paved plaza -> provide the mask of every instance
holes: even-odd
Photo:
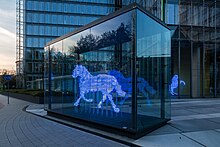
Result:
[[[55,121],[49,120],[42,108],[43,108],[43,105],[39,105],[12,98],[10,98],[10,104],[7,104],[7,97],[0,95],[0,147],[15,146],[17,147],[22,146],[32,147],[33,146],[54,146],[52,147],[60,146],[64,147],[75,146],[95,146],[106,147],[111,146],[115,147],[120,146],[126,146],[126,145],[111,140],[67,126],[56,122],[60,121],[54,118]],[[123,142],[129,142],[126,144],[131,144],[139,146],[166,147],[176,146],[181,147],[199,146],[206,147],[218,147],[220,143],[220,99],[205,99],[172,99],[172,119],[168,124],[153,132],[139,139],[135,140],[112,134],[112,136]],[[27,107],[28,113],[22,110]],[[63,121],[64,124],[68,122]]]
[[[26,112],[22,110],[25,106],[33,104],[32,103],[19,100],[10,97],[10,104],[7,104],[7,97],[0,95],[0,147],[32,147],[36,146],[43,147],[69,147],[73,146],[78,147],[110,147],[112,146],[117,147],[121,147],[125,146],[125,145],[88,133],[66,126],[49,120],[32,114]]]

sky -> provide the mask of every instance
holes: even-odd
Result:
[[[0,0],[0,69],[4,69],[15,70],[16,52],[16,0]]]

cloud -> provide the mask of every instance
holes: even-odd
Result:
[[[13,33],[8,30],[1,27],[0,26],[0,31],[1,35],[5,35],[12,39],[15,39],[16,38],[16,34]]]
[[[16,17],[15,13],[16,15],[16,11],[14,9],[10,10],[7,10],[0,8],[0,16],[4,16],[8,18],[14,18]]]
[[[13,33],[8,30],[1,27],[0,28],[0,68],[5,68],[9,67],[11,70],[11,67],[15,67],[16,48],[16,37],[15,33]]]
[[[0,11],[0,69],[5,68],[10,69],[14,68],[15,70],[16,51],[16,4],[15,0],[1,0]]]
[[[0,23],[0,27],[6,28],[6,29],[11,31],[12,32],[16,32],[16,14],[11,10],[12,11],[5,10],[1,10],[0,8],[0,16],[1,20]]]
[[[1,54],[0,53],[0,58],[1,60],[0,65],[0,69],[15,69],[15,56],[13,57],[12,55],[13,59],[11,58],[7,58],[9,57]]]

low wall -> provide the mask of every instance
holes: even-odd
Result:
[[[41,97],[29,95],[22,94],[14,93],[9,92],[9,96],[14,98],[19,99],[26,101],[33,102],[31,103],[43,104],[44,102],[44,97]],[[8,92],[1,92],[1,94],[7,96],[8,94]]]

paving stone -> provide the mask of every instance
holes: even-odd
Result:
[[[166,126],[163,126],[160,128],[148,134],[148,136],[157,135],[169,134],[180,133],[181,131],[169,125],[164,125]]]
[[[193,147],[199,147],[203,146],[186,137],[180,134],[166,134],[164,135],[147,136],[146,136],[139,139],[135,141],[135,143],[141,146],[158,147]]]
[[[11,146],[9,140],[13,142],[13,146],[17,143],[16,147],[20,145],[25,146],[49,146],[53,147],[60,146],[77,146],[75,147],[84,146],[101,146],[108,147],[114,146],[119,147],[124,145],[98,136],[75,129],[49,120],[24,112],[21,110],[28,105],[33,105],[32,103],[11,98],[9,106],[5,100],[5,97],[0,95],[0,103],[4,105],[4,107],[0,109],[0,147],[4,144],[4,147]],[[175,100],[172,105],[172,115],[173,120],[169,122],[169,124],[133,142],[141,146],[179,146],[177,147],[185,146],[198,146],[213,145],[220,140],[217,136],[220,131],[220,99],[208,100],[201,99],[201,100],[196,99],[192,101],[186,100]],[[210,142],[202,138],[212,136],[213,140]],[[42,112],[36,110],[38,106],[34,105],[34,108],[37,113]],[[209,136],[205,134],[208,131]],[[184,132],[184,134],[180,133]],[[196,136],[198,132],[198,136]]]
[[[220,132],[212,131],[214,130],[211,130],[207,131],[201,131],[195,132],[183,133],[183,134],[196,141],[199,142],[205,146],[210,147],[216,147],[220,145]]]
[[[212,121],[216,123],[219,123],[220,125],[220,117],[216,117],[218,118],[210,118],[207,120]]]
[[[199,109],[188,109],[186,110],[193,112],[203,114],[215,113],[219,113],[220,112],[218,108],[208,108],[204,107],[201,109],[198,108],[202,108],[200,107],[197,108]]]
[[[93,146],[97,146],[103,142],[109,143],[115,146],[125,146],[121,144],[89,133],[88,133],[57,123],[22,111],[25,106],[32,104],[32,103],[27,102],[11,98],[9,105],[5,105],[3,100],[4,96],[0,95],[0,103],[6,106],[0,109],[0,147],[3,145],[3,147],[12,146],[20,147],[21,146],[38,146],[40,147],[45,146],[58,147],[63,146],[61,147],[69,146],[67,147],[74,146],[84,146],[83,143],[88,144],[88,141],[83,140],[83,138],[94,138]],[[77,137],[78,142],[74,141]]]
[[[177,121],[173,121],[169,124],[172,126],[184,132],[195,131],[209,130],[216,129],[220,128],[220,124],[206,120],[202,119],[197,119],[193,120],[189,120]]]

